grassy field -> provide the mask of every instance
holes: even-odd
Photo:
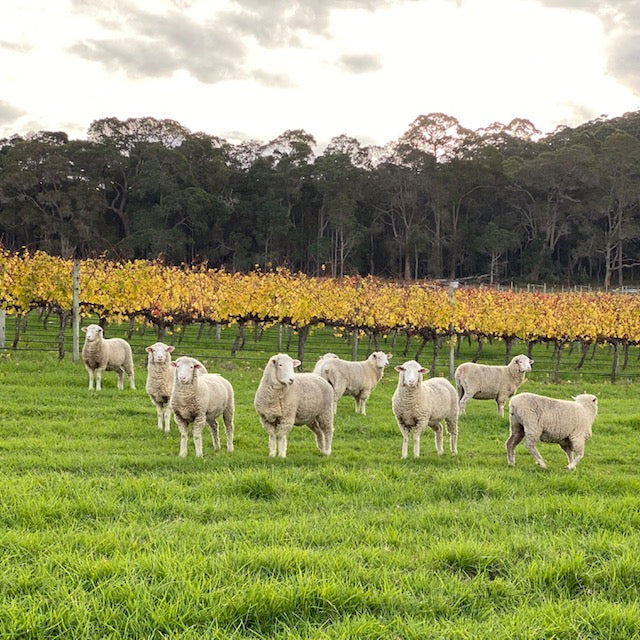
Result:
[[[507,418],[498,418],[493,402],[473,400],[460,420],[459,457],[437,456],[429,433],[423,437],[421,459],[400,460],[401,438],[389,405],[398,375],[390,369],[368,403],[366,417],[354,415],[352,398],[340,400],[331,458],[319,455],[311,431],[299,426],[291,435],[287,460],[268,459],[267,437],[252,407],[253,398],[266,358],[276,351],[272,335],[251,346],[251,356],[231,360],[227,342],[203,354],[209,369],[224,374],[236,388],[236,452],[215,452],[206,433],[203,459],[195,459],[191,441],[187,459],[178,458],[179,438],[175,425],[168,436],[156,430],[156,414],[144,390],[143,346],[156,340],[148,335],[134,337],[138,389],[117,392],[114,374],[104,374],[102,393],[88,392],[85,368],[25,343],[22,349],[0,351],[0,472],[2,480],[0,507],[0,638],[244,638],[323,639],[426,638],[513,639],[640,638],[640,436],[640,393],[632,377],[613,386],[595,374],[565,375],[573,381],[550,385],[543,366],[550,354],[541,347],[525,390],[563,398],[579,392],[597,393],[601,409],[583,460],[573,474],[562,469],[567,461],[559,446],[540,445],[549,469],[542,472],[520,444],[514,469],[506,465]],[[196,354],[196,346],[183,342],[175,354]],[[311,349],[340,350],[327,338]],[[393,364],[408,359],[397,353]]]

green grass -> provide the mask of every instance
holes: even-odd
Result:
[[[460,420],[459,456],[436,455],[432,436],[424,434],[420,459],[400,460],[401,438],[389,406],[397,377],[390,369],[368,403],[366,417],[354,415],[352,398],[340,400],[331,458],[318,454],[312,432],[302,426],[293,430],[286,460],[268,459],[267,438],[251,405],[263,364],[275,350],[272,335],[246,347],[252,357],[230,359],[226,345],[205,358],[208,368],[224,374],[236,388],[236,452],[214,452],[209,435],[204,436],[204,459],[195,459],[191,441],[187,459],[178,458],[179,438],[174,424],[169,435],[157,431],[155,411],[144,391],[143,345],[156,341],[148,335],[134,337],[138,390],[116,391],[113,373],[105,373],[102,392],[88,392],[85,368],[48,351],[0,351],[0,547],[0,638],[209,638],[358,639],[397,638],[515,639],[640,638],[640,436],[640,393],[628,379],[614,385],[593,376],[552,386],[544,373],[532,373],[525,390],[563,398],[579,392],[598,393],[601,408],[585,456],[574,473],[565,471],[566,457],[557,445],[539,445],[550,469],[541,471],[521,444],[516,450],[516,468],[506,464],[507,418],[498,418],[494,402],[472,400]],[[175,354],[195,352],[181,344]],[[398,350],[392,362],[404,360]]]

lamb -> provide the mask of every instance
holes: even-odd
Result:
[[[193,357],[182,356],[171,363],[175,374],[173,387],[169,403],[181,435],[180,449],[179,453],[180,457],[187,457],[188,425],[192,422],[193,437],[196,457],[203,457],[202,433],[205,423],[209,425],[214,449],[219,450],[220,444],[217,417],[222,416],[226,433],[226,447],[228,452],[233,452],[234,426],[234,393],[232,385],[224,378],[217,374],[208,374],[203,364]]]
[[[366,402],[382,377],[392,355],[377,351],[369,355],[366,360],[354,362],[341,359],[331,353],[326,354],[319,359],[313,371],[329,382],[334,391],[334,411],[337,411],[338,400],[344,395],[349,395],[355,397],[355,412],[366,416]]]
[[[157,427],[166,433],[170,432],[171,410],[169,403],[174,380],[174,373],[171,363],[171,354],[174,350],[174,346],[169,346],[159,341],[146,348],[147,354],[147,373],[146,390],[157,412]]]
[[[443,455],[443,434],[442,421],[444,421],[450,436],[450,448],[452,456],[457,454],[458,416],[458,406],[456,390],[448,380],[439,377],[423,380],[423,375],[429,372],[414,360],[410,360],[394,368],[399,374],[398,384],[392,398],[392,409],[403,437],[402,452],[402,459],[407,458],[409,436],[413,435],[413,449],[414,457],[420,457],[420,437],[428,425],[435,433],[435,445],[438,455]]]
[[[331,385],[321,377],[313,373],[295,373],[294,369],[301,364],[299,360],[293,359],[287,354],[280,353],[271,357],[265,368],[254,399],[254,406],[262,424],[269,436],[269,457],[286,457],[288,435],[294,425],[306,425],[314,432],[318,449],[325,455],[331,454],[334,425],[334,394]]]
[[[534,361],[525,355],[518,355],[513,358],[507,366],[486,365],[469,362],[459,365],[455,372],[455,379],[459,401],[459,413],[464,414],[469,399],[495,399],[499,416],[504,416],[504,408],[506,401],[512,397],[524,380],[526,372],[531,371]]]
[[[128,342],[120,338],[104,339],[103,330],[98,324],[91,324],[81,329],[86,334],[82,352],[83,361],[89,376],[89,391],[94,389],[94,372],[95,374],[95,391],[101,391],[101,375],[105,370],[116,371],[118,380],[117,385],[118,390],[122,390],[124,385],[124,373],[126,372],[129,380],[130,388],[135,389],[134,367],[131,347]]]
[[[566,469],[574,470],[584,454],[585,442],[592,437],[592,426],[598,411],[597,396],[590,394],[581,394],[574,397],[572,401],[551,398],[531,393],[523,393],[515,396],[510,403],[510,436],[506,443],[508,465],[515,466],[515,446],[525,438],[525,446],[539,466],[546,470],[546,465],[536,446],[539,441],[559,444],[567,456],[568,462]]]

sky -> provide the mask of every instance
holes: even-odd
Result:
[[[73,139],[86,139],[90,123],[106,117],[173,119],[193,132],[203,132],[236,143],[249,139],[267,143],[289,129],[304,129],[321,145],[340,134],[356,138],[363,145],[383,145],[399,138],[418,115],[440,112],[457,118],[462,126],[475,130],[497,122],[507,124],[514,118],[528,119],[544,134],[562,125],[575,126],[601,116],[615,117],[640,109],[640,1],[629,0],[3,0],[0,15],[0,138],[43,130],[65,132]]]

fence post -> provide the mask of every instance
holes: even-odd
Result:
[[[73,265],[73,278],[72,301],[72,358],[74,363],[79,362],[80,356],[79,344],[80,326],[79,299],[79,285],[80,263],[79,259],[75,257]]]
[[[0,349],[4,349],[6,342],[6,310],[0,310]]]
[[[455,351],[453,323],[452,321],[449,326],[449,338],[450,342],[449,359],[449,379],[454,380],[455,364]],[[449,282],[448,293],[448,299],[450,310],[451,318],[453,321],[453,313],[454,291],[459,285],[457,279]]]

